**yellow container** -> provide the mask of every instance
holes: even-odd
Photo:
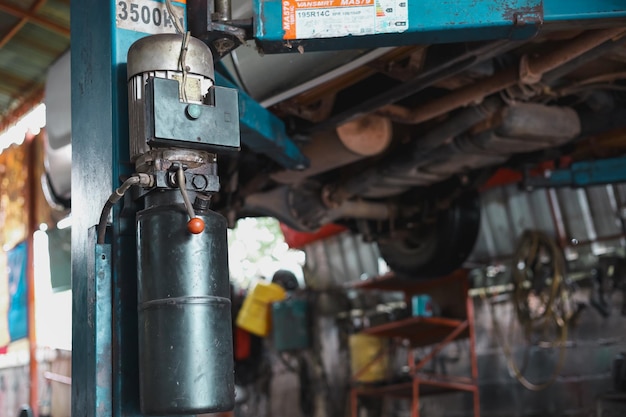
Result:
[[[386,379],[388,375],[389,363],[389,356],[387,346],[387,339],[364,334],[354,334],[349,336],[349,345],[351,361],[351,370],[353,380],[363,383],[368,383],[377,382]]]
[[[263,337],[269,335],[271,328],[271,303],[286,299],[286,291],[279,285],[259,280],[249,293],[248,293],[238,314],[236,322],[237,326],[253,334]]]

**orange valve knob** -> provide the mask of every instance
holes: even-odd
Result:
[[[205,223],[204,222],[201,218],[195,217],[188,222],[187,227],[189,232],[193,234],[198,234],[202,233],[205,227]]]

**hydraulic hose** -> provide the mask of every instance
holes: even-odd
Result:
[[[153,178],[147,174],[134,174],[121,184],[109,197],[102,210],[98,224],[97,239],[97,244],[105,244],[106,228],[109,215],[112,208],[124,195],[133,185],[141,185],[147,187],[151,187],[153,184]]]

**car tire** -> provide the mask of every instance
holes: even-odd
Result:
[[[477,194],[472,193],[455,200],[448,209],[440,211],[432,224],[409,231],[403,238],[380,241],[378,244],[381,255],[394,272],[415,279],[428,279],[447,275],[460,267],[470,254],[474,246],[478,235],[480,223],[480,201]]]

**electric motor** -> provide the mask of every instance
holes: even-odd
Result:
[[[181,55],[184,39],[183,35],[169,34],[161,34],[143,38],[134,43],[129,49],[127,73],[128,79],[130,142],[130,154],[132,162],[150,150],[151,146],[147,143],[150,139],[149,128],[146,124],[146,107],[150,98],[146,96],[146,86],[149,78],[155,78],[179,81],[179,86],[183,81],[183,71],[181,67]],[[210,50],[206,45],[196,38],[189,38],[185,53],[186,81],[184,90],[179,89],[178,99],[187,103],[202,104],[205,96],[214,82],[213,58]]]

